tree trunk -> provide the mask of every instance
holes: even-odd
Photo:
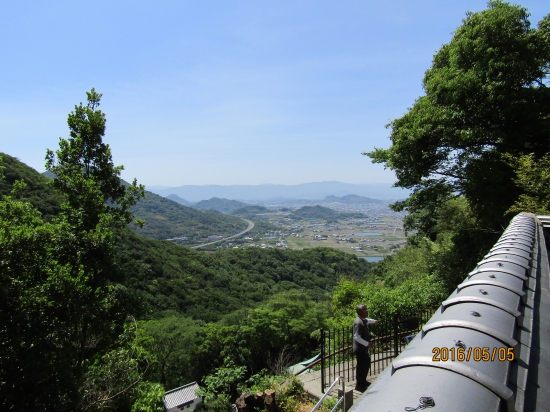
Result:
[[[273,390],[266,390],[264,393],[264,398],[263,398],[265,406],[268,412],[276,412],[277,407],[276,406],[275,391]]]

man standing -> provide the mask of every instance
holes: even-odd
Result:
[[[360,304],[355,308],[358,315],[353,324],[353,351],[356,357],[356,385],[355,389],[359,391],[364,392],[370,384],[366,379],[371,364],[370,356],[367,349],[372,346],[371,339],[372,337],[369,332],[367,324],[376,324],[377,320],[368,318],[368,311],[365,304]]]

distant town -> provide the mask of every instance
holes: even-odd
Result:
[[[270,229],[261,231],[253,229],[239,237],[228,239],[216,234],[199,239],[199,245],[193,245],[200,250],[217,250],[227,248],[256,248],[269,249],[274,248],[299,250],[321,246],[329,247],[355,254],[370,261],[377,261],[403,247],[406,241],[403,225],[404,213],[392,211],[389,207],[389,202],[348,204],[337,202],[327,202],[304,200],[278,200],[278,201],[257,202],[268,210],[248,217],[255,221],[257,226],[262,223]],[[321,206],[321,210],[328,209],[337,212],[336,217],[297,217],[294,212],[313,205]],[[191,245],[187,236],[171,239],[177,243]]]

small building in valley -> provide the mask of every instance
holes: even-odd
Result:
[[[166,412],[178,412],[182,411],[191,412],[200,410],[202,407],[202,396],[196,394],[199,387],[196,381],[180,387],[166,392],[163,399]]]

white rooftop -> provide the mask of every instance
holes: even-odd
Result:
[[[164,403],[167,410],[174,407],[180,406],[184,404],[189,403],[198,397],[195,393],[200,388],[196,382],[193,382],[178,388],[169,391],[165,393],[164,398]]]

